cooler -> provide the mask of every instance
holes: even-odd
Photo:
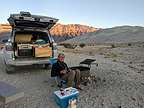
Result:
[[[79,92],[76,88],[70,87],[68,88],[67,88],[63,90],[63,95],[60,90],[54,92],[54,97],[56,102],[59,106],[61,108],[68,108],[69,100],[73,99],[77,99],[79,95]]]

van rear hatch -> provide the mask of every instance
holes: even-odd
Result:
[[[20,14],[11,14],[9,18],[8,19],[8,20],[10,24],[13,28],[39,28],[48,29],[48,30],[55,25],[58,20],[59,19],[57,19],[50,17],[36,15],[32,15],[28,12],[20,12]]]

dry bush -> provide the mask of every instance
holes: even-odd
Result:
[[[104,55],[106,56],[103,58],[114,58],[118,57],[118,55],[114,53],[109,53]]]
[[[113,59],[113,62],[117,62],[117,60],[115,59]]]
[[[94,56],[94,52],[93,51],[89,51],[89,55],[92,56]]]
[[[73,44],[67,43],[66,43],[62,45],[66,48],[73,49],[74,49],[78,46]]]
[[[128,46],[132,46],[132,44],[130,43],[128,43]]]
[[[82,48],[86,46],[86,44],[85,43],[81,43],[78,45]]]
[[[98,53],[101,55],[104,55],[104,53],[102,52]]]
[[[111,48],[115,48],[117,47],[113,44],[112,43]]]

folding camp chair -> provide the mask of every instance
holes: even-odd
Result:
[[[58,87],[66,87],[66,81],[61,79],[59,76],[55,76],[53,77]],[[57,62],[57,59],[56,58],[52,59],[54,58],[50,59],[50,64],[52,65]]]

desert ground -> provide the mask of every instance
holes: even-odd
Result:
[[[68,66],[75,66],[79,65],[79,62],[87,58],[96,59],[96,63],[98,63],[98,66],[92,65],[90,71],[91,75],[95,76],[95,79],[89,81],[87,86],[82,85],[83,89],[80,93],[78,100],[78,108],[144,108],[144,43],[139,43],[135,44],[131,44],[122,46],[118,46],[114,47],[102,45],[103,46],[86,46],[83,48],[67,49],[63,47],[59,47],[59,52],[65,53],[66,57],[66,61],[68,64]],[[53,96],[53,92],[58,89],[53,78],[50,77],[50,69],[43,69],[36,67],[22,67],[12,74],[7,74],[4,70],[4,66],[2,61],[2,57],[3,53],[1,51],[0,56],[1,56],[0,61],[1,63],[0,68],[0,81],[3,81],[15,86],[20,89],[25,93],[24,98],[21,99],[8,105],[7,104],[7,108],[58,108],[58,107],[54,100]]]

